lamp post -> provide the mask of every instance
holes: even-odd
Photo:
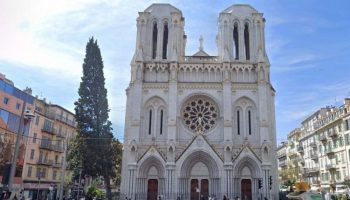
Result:
[[[79,196],[80,190],[81,178],[82,168],[80,165],[79,170],[79,178],[78,187],[77,200],[79,200]]]
[[[19,151],[20,143],[20,135],[24,134],[25,130],[25,126],[28,122],[28,125],[30,121],[34,116],[31,112],[31,111],[26,109],[26,101],[24,101],[22,108],[22,110],[20,120],[18,131],[17,130],[16,137],[15,150],[11,165],[10,175],[8,185],[9,191],[11,191],[13,195],[12,189],[13,191],[13,180],[15,175],[17,160]]]
[[[50,194],[50,200],[54,199],[53,198],[53,186],[51,184],[49,188]]]
[[[38,181],[39,183],[37,193],[37,200],[39,200],[40,187],[41,173],[39,170],[38,177]]]

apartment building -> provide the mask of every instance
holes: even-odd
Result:
[[[350,172],[350,99],[346,98],[342,106],[338,107],[330,107],[322,108],[317,111],[304,120],[301,124],[300,131],[300,135],[297,139],[297,153],[295,156],[293,146],[288,146],[286,151],[290,152],[288,155],[297,157],[300,174],[299,172],[300,177],[296,177],[308,182],[315,187],[330,188],[334,189],[336,185],[342,184],[345,179],[349,178]],[[288,144],[291,144],[295,142],[295,137],[288,137]],[[293,161],[294,157],[290,157],[291,159],[287,160],[288,165],[294,165]]]
[[[287,168],[287,142],[282,142],[282,144],[277,147],[277,156],[278,170],[281,172],[281,171],[285,171]],[[289,179],[288,178],[285,173],[281,173],[280,172],[279,178],[279,182],[282,183]]]
[[[11,164],[14,158],[16,138],[17,133],[21,134],[20,135],[19,150],[18,157],[16,162],[16,166],[15,177],[13,183],[13,190],[17,192],[21,191],[22,180],[21,175],[23,170],[24,160],[26,149],[26,139],[29,133],[29,125],[28,120],[24,120],[23,114],[25,110],[34,110],[34,98],[31,94],[31,89],[28,88],[23,91],[14,86],[13,82],[0,73],[0,183],[5,183],[0,185],[0,190],[7,187],[7,182],[5,177],[8,177],[9,172]]]
[[[61,106],[49,103],[44,99],[35,98],[35,118],[29,134],[30,138],[28,143],[24,165],[24,171],[22,176],[24,192],[25,197],[36,199],[38,193],[40,198],[53,197],[58,196],[59,189],[61,186],[61,180],[63,176],[65,153],[65,148],[68,141],[76,135],[76,124],[74,114]]]

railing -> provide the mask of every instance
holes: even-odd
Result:
[[[51,126],[44,125],[42,129],[42,131],[50,134],[55,135],[57,134],[57,130]]]
[[[293,156],[297,154],[298,153],[294,150],[290,150],[288,153],[288,156]]]
[[[327,148],[325,151],[326,154],[334,154],[335,151],[334,148]]]
[[[331,170],[333,170],[337,168],[336,165],[337,164],[331,163],[330,164],[326,164],[325,168],[326,166],[326,169]]]
[[[316,142],[311,142],[310,145],[310,147],[315,148],[317,148],[317,146]]]
[[[279,161],[279,165],[280,167],[287,166],[287,161],[285,160],[283,161]]]
[[[336,137],[338,135],[336,131],[332,130],[333,131],[328,132],[328,136],[331,137]]]
[[[286,153],[284,152],[282,153],[277,155],[277,158],[281,158],[286,156]]]
[[[306,168],[305,171],[307,173],[316,173],[320,171],[320,168],[318,167],[314,167],[310,168]]]
[[[49,150],[58,152],[62,152],[60,153],[64,152],[63,147],[60,147],[62,146],[56,144],[56,145],[53,144],[48,141],[47,142],[45,141],[40,144],[40,148]]]
[[[318,158],[318,154],[314,153],[313,152],[310,156],[312,160],[317,160]]]
[[[324,135],[320,135],[319,138],[320,141],[327,141],[327,137]]]
[[[54,163],[53,162],[52,160],[43,159],[39,159],[37,163],[39,165],[45,165],[50,166]]]
[[[62,167],[62,163],[59,163],[53,162],[52,166],[56,168],[61,168]]]
[[[60,121],[71,126],[76,127],[76,122],[67,118],[62,115],[57,115],[56,114],[55,119]]]
[[[300,153],[304,153],[304,150],[302,146],[298,146],[297,149],[298,152]]]

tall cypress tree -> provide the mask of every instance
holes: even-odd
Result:
[[[114,152],[112,144],[113,138],[111,123],[109,120],[109,111],[107,97],[107,90],[105,87],[105,80],[103,70],[103,63],[99,47],[93,37],[88,42],[86,48],[86,53],[83,65],[83,74],[78,93],[79,93],[79,98],[75,103],[76,120],[78,125],[78,135],[77,140],[75,143],[75,155],[70,155],[71,158],[76,156],[75,162],[83,168],[85,174],[94,177],[103,176],[106,187],[108,199],[111,199],[110,179],[115,177],[116,167]]]

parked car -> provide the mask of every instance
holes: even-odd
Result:
[[[289,191],[289,186],[284,185],[280,185],[279,188],[279,189],[281,192],[285,192]]]

